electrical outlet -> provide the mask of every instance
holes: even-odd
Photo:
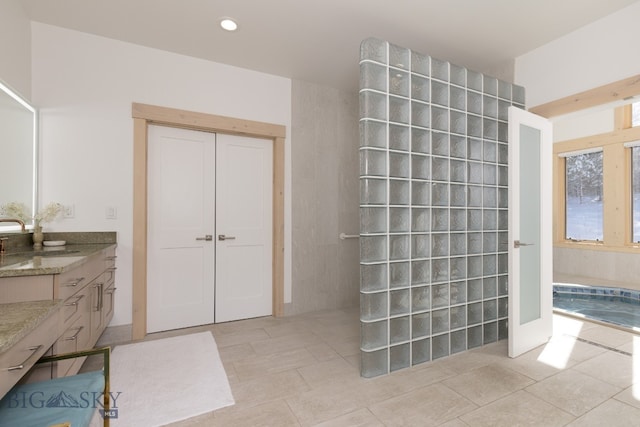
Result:
[[[117,208],[112,206],[110,206],[106,208],[106,219],[117,219]]]
[[[71,205],[64,205],[63,208],[63,217],[66,218],[74,218],[75,216],[75,207],[72,203]]]

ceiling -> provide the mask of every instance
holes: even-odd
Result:
[[[471,69],[503,78],[511,75],[514,58],[629,5],[638,0],[319,0],[22,0],[26,13],[32,20],[146,46],[272,74],[348,90],[358,90],[359,43],[367,37],[376,37]],[[239,23],[239,30],[234,33],[224,32],[218,25],[219,19],[225,16],[234,17]]]

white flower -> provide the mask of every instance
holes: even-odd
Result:
[[[33,219],[36,225],[54,220],[62,211],[63,207],[60,203],[54,202],[49,203],[34,216],[31,216],[28,209],[24,203],[16,202],[10,202],[0,206],[0,214],[7,217],[12,218],[19,219],[26,222]]]
[[[26,222],[30,220],[31,216],[25,204],[18,202],[10,202],[5,204],[0,207],[0,214],[9,218],[18,219]]]
[[[44,208],[37,213],[34,218],[36,224],[53,221],[62,211],[63,207],[60,203],[54,202],[50,202],[52,203],[47,204]]]

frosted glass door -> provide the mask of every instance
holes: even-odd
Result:
[[[519,249],[520,265],[519,279],[520,283],[520,325],[525,324],[541,317],[541,299],[542,295],[540,246],[541,240],[541,185],[540,181],[541,169],[540,146],[541,130],[520,123],[520,139],[519,143],[520,153],[519,159],[520,171],[520,183],[519,187],[520,197],[519,215],[520,225],[520,236],[519,243],[514,243],[514,249]]]
[[[545,119],[511,106],[509,110],[509,308],[509,356],[515,357],[546,342],[552,334],[552,268],[551,219],[552,206],[551,165],[552,157],[551,123]]]

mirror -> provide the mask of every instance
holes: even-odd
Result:
[[[30,104],[0,80],[0,157],[3,161],[0,165],[0,206],[10,202],[16,202],[23,203],[32,217],[35,212],[37,195],[37,112]],[[18,230],[21,228],[17,224],[9,223],[0,223],[0,232]],[[31,221],[27,224],[32,226]]]

